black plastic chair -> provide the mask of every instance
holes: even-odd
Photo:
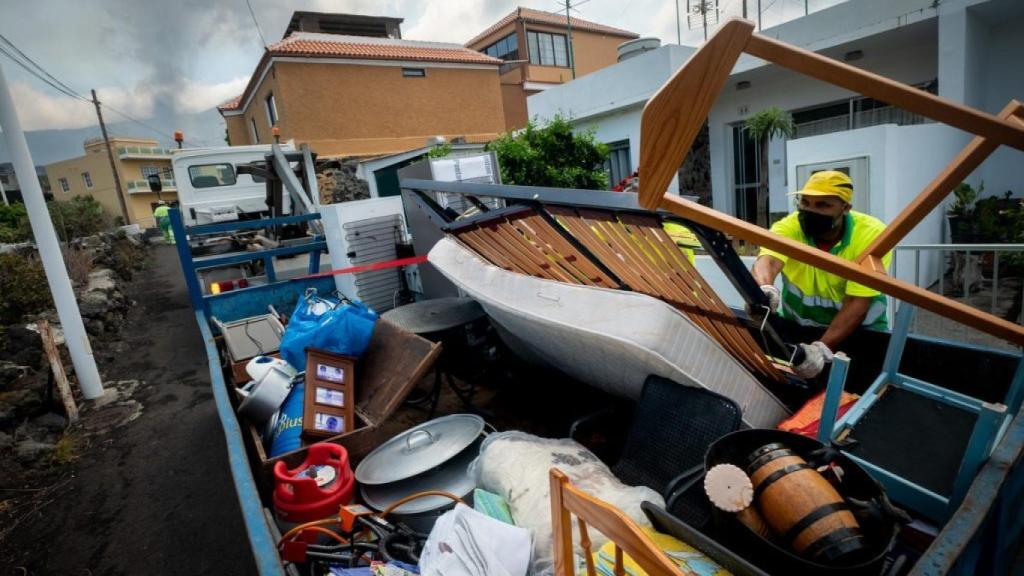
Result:
[[[616,477],[628,485],[643,485],[663,494],[668,511],[698,528],[704,525],[710,517],[709,504],[701,489],[693,489],[703,476],[704,456],[710,444],[719,438],[740,428],[742,413],[738,405],[729,398],[702,388],[680,384],[664,377],[651,375],[646,380],[620,455],[611,468]],[[581,427],[578,421],[571,434],[574,438]]]

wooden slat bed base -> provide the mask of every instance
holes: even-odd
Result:
[[[783,376],[767,358],[748,331],[704,280],[662,228],[657,216],[617,215],[603,211],[550,206],[545,208],[587,249],[601,259],[602,263],[633,290],[656,297],[672,305],[684,313],[752,372],[774,381],[783,381]]]
[[[561,231],[534,210],[505,215],[454,231],[456,237],[492,264],[513,272],[567,283],[610,288],[627,288],[661,299],[681,311],[753,373],[773,381],[783,381],[784,377],[767,358],[747,330],[718,297],[662,229],[658,218],[654,216],[626,215],[619,217],[609,212],[550,206],[544,208],[560,224]],[[599,261],[599,265],[567,239],[567,233]]]
[[[518,273],[563,282],[610,288],[621,288],[620,283],[608,275],[577,249],[546,221],[534,211],[530,210],[479,223],[475,226],[454,231],[456,237],[494,265]]]

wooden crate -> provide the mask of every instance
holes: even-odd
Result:
[[[356,366],[356,392],[355,419],[357,428],[350,432],[322,440],[338,444],[346,448],[353,467],[375,448],[388,439],[391,433],[382,431],[380,424],[393,414],[416,384],[427,374],[441,352],[441,345],[404,330],[383,319],[378,319],[370,344]],[[273,467],[279,461],[284,461],[291,468],[306,459],[307,446],[274,458],[268,457],[257,427],[242,421],[247,430],[246,438],[256,479],[264,498],[269,497],[273,487]]]

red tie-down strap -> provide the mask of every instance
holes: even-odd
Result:
[[[426,255],[417,256],[398,259],[350,267],[309,275],[301,276],[293,279],[294,281],[332,276],[336,275],[372,271],[424,263],[428,260]]]

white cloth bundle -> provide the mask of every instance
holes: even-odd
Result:
[[[420,560],[421,575],[426,576],[525,576],[529,565],[531,546],[529,531],[491,518],[460,503],[438,518],[425,544]]]

